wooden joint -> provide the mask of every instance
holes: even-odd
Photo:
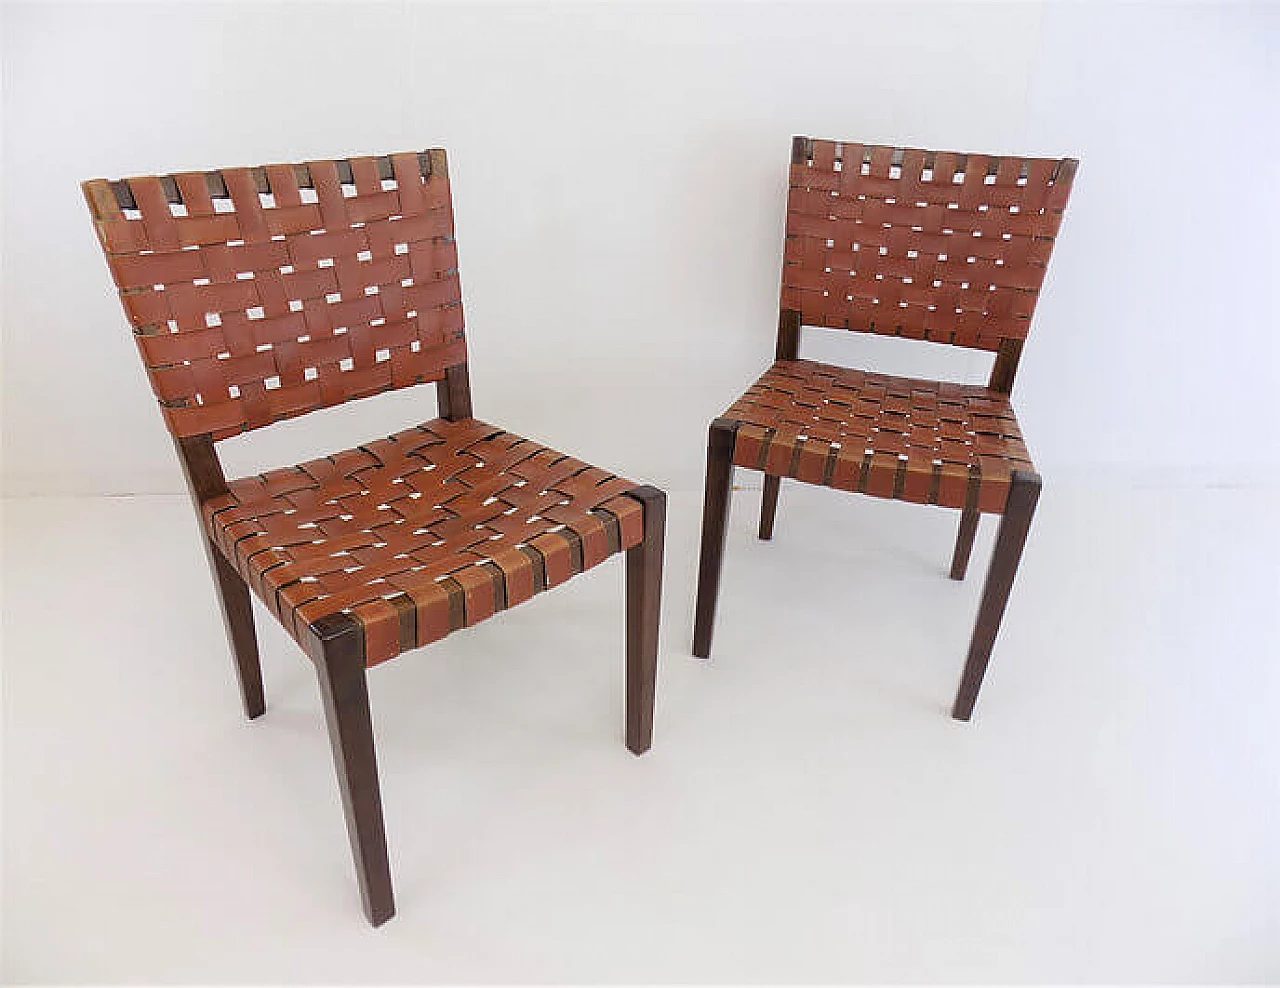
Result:
[[[736,439],[736,433],[741,423],[737,420],[721,417],[713,420],[710,425],[708,443],[710,452],[717,457],[731,458]]]
[[[1041,476],[1035,471],[1017,469],[1012,472],[1004,510],[1004,514],[1028,513],[1033,510],[1037,503],[1043,486]]]
[[[665,521],[667,495],[663,490],[651,485],[642,485],[627,491],[626,495],[639,502],[643,509],[643,519],[645,539],[648,540],[655,525],[662,525]]]
[[[1011,473],[1010,486],[1011,491],[1015,488],[1025,491],[1034,491],[1038,493],[1042,489],[1043,483],[1041,475],[1033,470],[1016,469]]]
[[[361,669],[364,665],[364,627],[357,618],[347,613],[337,612],[309,622],[304,628],[302,637],[304,650],[313,661],[328,666],[341,662],[350,662],[356,658]]]

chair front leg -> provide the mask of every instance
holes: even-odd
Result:
[[[630,496],[642,502],[644,518],[644,537],[640,545],[628,549],[626,555],[626,747],[635,754],[643,754],[651,746],[656,683],[666,504],[666,494],[653,486],[642,486],[631,491]]]
[[[954,580],[963,580],[966,574],[980,519],[980,512],[976,507],[963,509],[953,556],[950,572],[950,578]]]
[[[696,606],[693,651],[696,657],[709,658],[731,495],[732,461],[735,437],[738,423],[730,419],[718,418],[711,423],[709,432],[701,548]]]
[[[373,926],[380,926],[395,913],[367,687],[362,626],[355,620],[342,614],[319,620],[312,628],[315,638],[314,647],[308,650],[316,664],[346,822],[365,914]]]
[[[781,481],[781,477],[765,474],[758,535],[761,540],[772,540],[773,532]]]
[[[1014,471],[1004,512],[1002,517],[966,663],[952,711],[953,718],[967,721],[971,717],[1005,609],[1041,489],[1041,478],[1037,474],[1026,471]]]

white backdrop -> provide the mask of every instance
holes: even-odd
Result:
[[[7,494],[179,491],[181,480],[76,187],[85,178],[446,146],[451,160],[476,409],[481,417],[640,479],[679,489],[699,487],[706,425],[770,360],[775,325],[785,179],[791,134],[951,149],[1081,157],[1082,166],[1014,396],[1026,434],[1046,479],[1086,473],[1144,482],[1249,483],[1280,475],[1280,444],[1272,417],[1280,378],[1274,294],[1280,207],[1278,126],[1280,9],[1237,7],[946,5],[461,6],[429,4],[10,5],[3,6],[3,462]],[[358,442],[434,415],[434,391],[419,388],[314,415],[223,445],[236,473]],[[987,360],[963,351],[808,331],[804,353],[883,368],[982,378]]]

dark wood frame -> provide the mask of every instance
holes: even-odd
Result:
[[[961,682],[951,710],[954,719],[967,721],[971,718],[1018,567],[1040,493],[1042,479],[1036,472],[1017,470],[1012,476]],[[739,423],[724,417],[712,421],[708,441],[706,482],[692,652],[702,659],[710,656],[715,610],[718,596],[732,486],[734,440]],[[950,571],[951,579],[964,579],[981,516],[975,502],[963,509]],[[1007,341],[996,355],[987,387],[1006,395],[1011,392],[1022,348],[1021,341]],[[780,311],[775,360],[798,360],[802,329],[800,312],[784,309]],[[765,474],[758,534],[761,540],[772,539],[782,477]]]
[[[342,612],[318,620],[300,632],[303,648],[316,667],[365,915],[377,927],[395,912],[368,696],[364,631],[358,619]],[[626,550],[626,694],[625,743],[637,756],[648,750],[652,742],[666,503],[665,493],[647,484],[624,492],[642,506],[642,543]],[[265,713],[265,698],[249,585],[203,527],[204,505],[229,491],[212,434],[175,438],[175,445],[202,527],[204,544],[224,618],[246,714],[251,720]],[[446,369],[436,384],[439,417],[451,421],[469,420],[473,414],[468,364],[464,361]],[[416,154],[421,176],[449,174],[445,150],[437,148]],[[121,211],[138,208],[128,180],[106,183]],[[232,196],[222,172],[203,173],[211,197],[225,199]],[[169,203],[182,203],[182,191],[174,176],[159,176],[161,190]],[[294,178],[300,188],[315,188],[309,164],[293,164]],[[248,170],[259,194],[272,191],[265,166]],[[392,157],[380,156],[372,160],[382,180],[396,177]],[[355,178],[351,159],[333,161],[339,181],[350,184]],[[94,195],[85,184],[86,196],[96,218]]]
[[[374,927],[383,924],[395,911],[367,687],[363,631],[358,621],[343,613],[317,621],[306,633],[304,649],[316,667],[364,912]],[[627,492],[643,506],[644,541],[626,551],[626,689],[625,744],[634,754],[643,754],[651,746],[656,682],[659,617],[664,547],[666,496],[660,489],[645,485]],[[206,533],[204,541],[227,629],[246,714],[255,719],[266,709],[249,586]],[[211,435],[174,440],[196,509],[202,517],[204,502],[227,492],[227,482]],[[450,367],[436,388],[441,418],[457,421],[473,415],[467,364]]]

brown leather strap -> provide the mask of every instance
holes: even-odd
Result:
[[[790,170],[781,309],[799,311],[803,323],[926,340],[995,351],[1006,341],[1025,338],[1076,169],[1077,161],[961,154],[798,138]]]
[[[773,475],[891,498],[999,513],[1004,509],[1012,471],[1034,469],[1007,396],[984,387],[902,378],[800,360],[776,362],[723,416],[738,422],[732,462]]]
[[[467,362],[450,192],[444,151],[427,153],[278,165],[84,183],[84,189],[101,242],[166,422],[176,437],[209,434],[218,439],[320,408],[394,388],[441,380],[447,369]]]
[[[438,419],[393,436],[311,462],[231,482],[228,494],[206,501],[203,512],[210,536],[301,643],[307,627],[339,611],[353,615],[363,626],[369,665],[476,623],[643,541],[643,505],[627,495],[637,484],[472,418],[455,422]]]

